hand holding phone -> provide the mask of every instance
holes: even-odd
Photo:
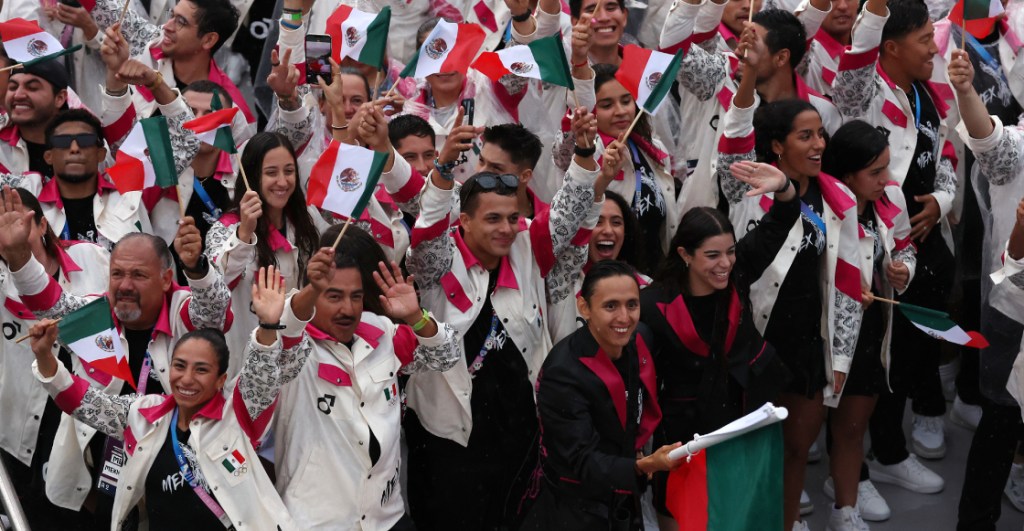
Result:
[[[305,63],[306,77],[306,83],[312,84],[316,85],[318,76],[329,83],[331,76],[331,68],[330,59],[332,46],[331,43],[331,37],[327,35],[316,35],[312,34],[305,37],[305,51],[306,59]]]

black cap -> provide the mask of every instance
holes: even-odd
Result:
[[[69,84],[69,76],[63,61],[58,58],[46,60],[12,71],[11,74],[24,73],[31,74],[46,80],[52,85],[55,93],[68,88]]]

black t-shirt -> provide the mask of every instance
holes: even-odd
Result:
[[[637,218],[642,240],[646,242],[656,242],[660,240],[660,231],[666,217],[666,199],[656,181],[655,173],[634,143],[630,142],[631,156],[636,173],[638,187],[635,191],[632,203],[632,209]],[[662,257],[660,245],[645,245],[640,247],[643,255],[641,262],[647,267],[653,267],[660,262]]]
[[[99,236],[96,230],[93,206],[94,196],[89,196],[84,198],[72,199],[61,198],[67,226],[63,227],[53,227],[60,235],[61,239],[93,242],[97,243]]]
[[[143,330],[132,330],[125,328],[124,333],[129,349],[128,358],[131,371],[138,384],[140,378],[145,356],[152,338],[153,329]],[[151,366],[145,394],[164,394],[165,392],[157,375],[157,370]],[[128,394],[135,392],[126,381],[122,388],[121,394]]]
[[[817,178],[810,178],[808,182],[807,190],[800,198],[802,202],[800,220],[803,225],[803,238],[793,263],[780,288],[777,301],[766,329],[765,337],[774,344],[785,343],[818,336],[820,329],[821,302],[820,297],[820,274],[819,259],[823,255],[826,245],[826,233],[822,231],[824,215],[823,200]]]
[[[537,426],[535,405],[526,362],[521,352],[505,329],[502,321],[498,320],[493,339],[481,366],[474,374],[471,407],[474,423],[471,438],[473,442],[490,445],[496,450],[502,447],[518,448],[524,438],[532,438]],[[490,271],[487,298],[479,315],[465,335],[464,342],[467,367],[473,364],[490,334],[493,314],[490,296],[495,289],[499,269]]]
[[[976,72],[973,81],[973,86],[985,104],[989,114],[998,116],[1004,124],[1016,124],[1022,111],[1021,107],[1014,97],[1009,87],[1000,59],[998,46],[1000,34],[997,27],[990,35],[977,41],[981,48],[988,57],[984,58],[981,52],[971,43],[967,43],[966,50]]]
[[[936,171],[940,147],[938,143],[941,119],[929,92],[923,84],[915,81],[907,95],[913,113],[918,124],[918,131],[915,152],[902,187],[905,197],[909,216],[913,217],[922,211],[923,205],[914,200],[914,196],[932,194],[935,190]]]
[[[203,502],[185,479],[180,469],[174,453],[172,437],[168,434],[147,475],[145,482],[145,497],[150,531],[177,531],[185,529],[192,531],[222,531],[226,528]],[[200,486],[213,497],[202,473],[198,468],[196,455],[187,442],[191,432],[180,430],[175,426],[183,454],[193,475]]]
[[[625,347],[621,356],[613,362],[622,379],[626,393],[626,436],[631,441],[635,436],[636,428],[640,421],[642,415],[643,397],[644,390],[639,380],[639,369],[636,353]]]
[[[44,154],[49,148],[46,144],[35,143],[25,140],[26,147],[28,152],[29,164],[29,170],[42,174],[45,180],[53,177],[54,171],[51,165],[45,161]]]
[[[43,414],[40,420],[40,425],[36,440],[35,450],[31,461],[32,479],[30,490],[41,495],[44,493],[45,485],[43,471],[50,457],[53,443],[61,420],[62,412],[51,397],[47,399]],[[58,361],[70,372],[72,368],[71,354],[66,348],[59,348]]]

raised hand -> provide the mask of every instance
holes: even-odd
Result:
[[[624,163],[627,151],[627,147],[620,138],[608,144],[602,154],[601,169],[600,175],[595,183],[595,198],[602,196],[604,191],[620,172]]]
[[[83,30],[83,35],[87,41],[94,38],[99,31],[99,28],[92,16],[84,7],[74,7],[57,2],[51,7],[45,7],[44,12],[49,18],[57,20],[65,24],[79,28]]]
[[[190,270],[196,268],[202,255],[202,251],[203,243],[201,234],[195,223],[194,218],[187,216],[180,220],[178,230],[173,242],[174,247],[185,268]]]
[[[130,47],[120,31],[120,23],[116,23],[106,29],[105,34],[100,51],[102,60],[106,66],[109,74],[115,74],[120,68],[130,57]]]
[[[746,27],[741,34],[739,42],[735,51],[736,55],[740,57],[745,66],[751,70],[751,74],[756,69],[762,57],[762,53],[765,51],[762,39],[757,34],[753,25],[745,23]]]
[[[261,323],[278,324],[283,313],[285,299],[285,281],[276,267],[272,265],[266,268],[260,268],[252,288],[252,308]]]
[[[966,52],[961,50],[954,50],[948,68],[948,76],[951,84],[958,94],[968,93],[974,90],[973,83],[975,72],[972,64]]]
[[[57,373],[57,360],[52,351],[53,346],[57,339],[58,333],[57,321],[52,319],[44,319],[30,326],[28,334],[31,339],[31,347],[36,359],[36,364],[38,372],[44,377],[51,377]]]
[[[18,194],[9,186],[4,186],[2,192],[2,201],[0,201],[0,254],[7,263],[12,271],[20,270],[29,260],[32,255],[28,241],[34,223],[32,210],[24,207]]]
[[[589,53],[593,38],[592,15],[584,12],[579,18],[576,24],[572,29],[571,50],[571,63],[574,65],[583,63],[589,60]]]
[[[272,50],[271,57],[271,71],[267,79],[267,84],[277,96],[280,104],[285,110],[293,110],[297,108],[297,93],[296,89],[299,79],[299,70],[290,63],[292,49],[286,48],[283,57],[279,57],[279,53],[277,49]]]
[[[330,83],[325,82],[323,78],[318,77],[317,82],[323,92],[327,102],[332,111],[332,125],[342,126],[346,125],[345,120],[345,112],[346,100],[343,91],[343,84],[339,65],[332,57],[330,60],[332,75]]]
[[[734,177],[752,187],[745,195],[752,197],[772,192],[781,192],[785,187],[785,192],[776,198],[785,201],[792,197],[793,186],[788,183],[788,177],[780,170],[772,165],[748,161],[741,161],[732,164],[730,169]]]
[[[380,300],[384,311],[387,316],[408,323],[416,323],[421,317],[422,313],[413,283],[413,276],[403,277],[397,262],[391,261],[390,268],[383,262],[379,262],[379,272],[375,271],[373,277],[381,291]]]
[[[325,291],[328,287],[333,277],[336,268],[334,258],[334,251],[329,247],[325,247],[318,250],[310,259],[306,267],[307,286],[311,286],[313,290],[319,293]]]
[[[438,158],[439,162],[443,164],[454,162],[459,160],[463,152],[467,151],[472,148],[473,139],[479,134],[483,132],[483,128],[469,125],[463,125],[464,111],[463,107],[459,105],[455,122],[453,127],[447,136]]]
[[[137,60],[132,59],[128,59],[121,65],[116,74],[117,79],[125,83],[138,86],[148,86],[153,84],[157,79],[157,72],[153,69]]]
[[[262,201],[257,192],[253,190],[249,190],[244,194],[239,206],[239,210],[240,220],[236,235],[241,242],[246,243],[253,243],[252,238],[257,226],[258,221],[262,214]]]
[[[391,153],[391,146],[390,139],[388,135],[388,122],[381,109],[375,102],[368,102],[361,105],[362,118],[357,127],[356,132],[361,141],[365,143],[370,148],[378,152],[387,153]]]
[[[579,107],[574,111],[571,123],[571,127],[575,140],[575,146],[588,147],[592,145],[591,142],[597,137],[597,125],[596,116],[583,107]]]

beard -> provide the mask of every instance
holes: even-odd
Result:
[[[142,311],[138,293],[120,292],[119,290],[116,294],[114,309],[114,313],[120,322],[133,322],[141,318]],[[122,300],[128,298],[133,300]]]
[[[92,178],[97,176],[97,173],[87,174],[75,174],[59,173],[56,177],[70,184],[78,184],[87,181]]]

